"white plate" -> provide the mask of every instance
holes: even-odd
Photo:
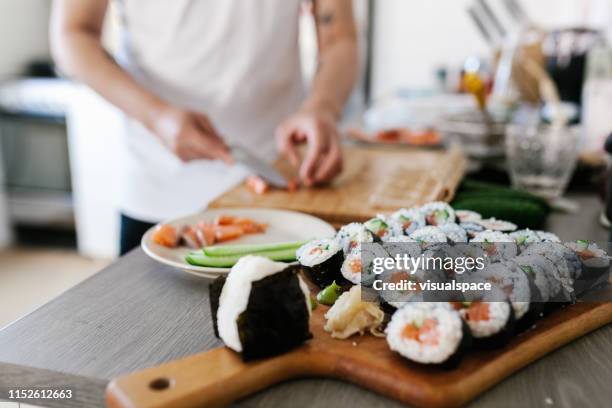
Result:
[[[228,242],[227,244],[258,244],[332,237],[335,233],[335,229],[328,223],[318,218],[302,213],[284,210],[271,209],[229,208],[227,209],[211,209],[199,214],[184,217],[166,222],[164,223],[177,227],[188,225],[193,225],[201,221],[211,221],[221,214],[247,217],[259,222],[269,224],[265,233],[245,235],[239,239]],[[190,265],[184,260],[186,255],[194,249],[185,247],[169,248],[154,243],[151,239],[154,227],[144,234],[141,243],[141,247],[148,256],[161,263],[181,269],[190,274],[208,278],[213,278],[228,273],[230,268],[203,267]]]

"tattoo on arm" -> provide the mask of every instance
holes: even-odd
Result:
[[[335,16],[333,11],[323,11],[317,15],[317,20],[319,24],[324,25],[328,25],[332,23],[333,23]]]

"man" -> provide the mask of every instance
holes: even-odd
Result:
[[[228,145],[238,145],[265,160],[272,161],[278,149],[298,169],[301,182],[307,186],[327,182],[341,171],[342,159],[336,125],[356,79],[358,61],[356,34],[351,0],[315,0],[314,6],[319,46],[319,68],[309,91],[304,91],[301,79],[298,43],[298,22],[301,0],[115,0],[122,23],[122,43],[115,60],[105,52],[101,43],[101,31],[110,0],[54,0],[51,29],[53,55],[61,70],[89,86],[125,113],[121,208],[121,254],[138,245],[143,232],[155,222],[197,211],[244,178],[246,170],[233,164]],[[308,144],[303,159],[297,154],[297,145]]]

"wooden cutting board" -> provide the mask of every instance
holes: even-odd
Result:
[[[450,201],[466,169],[466,160],[460,149],[434,150],[356,146],[344,148],[344,169],[341,175],[329,186],[315,188],[304,188],[294,192],[272,190],[262,195],[258,195],[252,192],[243,185],[238,186],[210,204],[211,208],[250,207],[279,208],[303,212],[319,217],[333,224],[340,224],[366,220],[382,212],[390,212],[402,207],[409,207],[437,200]],[[279,161],[276,167],[288,176],[292,176],[292,171],[284,161]]]
[[[181,408],[223,406],[282,381],[298,377],[332,377],[354,383],[386,396],[417,407],[457,407],[463,405],[506,377],[551,351],[589,332],[612,322],[612,303],[583,302],[559,310],[539,321],[535,328],[514,337],[506,347],[492,351],[470,351],[457,368],[450,370],[419,365],[409,362],[389,350],[385,340],[370,335],[353,337],[347,340],[334,340],[323,329],[326,307],[320,306],[312,313],[311,328],[314,337],[303,346],[284,355],[245,364],[236,353],[226,348],[219,348],[118,378],[110,383],[107,390],[107,401],[110,408]]]

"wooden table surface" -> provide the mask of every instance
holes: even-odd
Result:
[[[222,345],[212,333],[206,281],[158,264],[150,259],[140,250],[135,250],[109,267],[30,314],[0,331],[0,400],[7,397],[8,388],[54,387],[73,388],[74,398],[70,401],[39,401],[40,405],[51,407],[103,407],[105,384],[113,377]],[[472,403],[472,407],[514,407],[518,406],[567,407],[581,406],[608,407],[612,398],[612,324],[594,332],[552,353],[522,370],[493,388]],[[387,407],[399,404],[353,385],[326,379],[301,379],[279,385],[239,402],[236,406],[263,407],[276,406],[309,407],[345,406],[360,407]],[[607,242],[607,231],[600,226],[598,220],[601,206],[596,197],[571,196],[581,204],[581,215],[554,214],[550,217],[548,229],[566,239],[585,238]]]

